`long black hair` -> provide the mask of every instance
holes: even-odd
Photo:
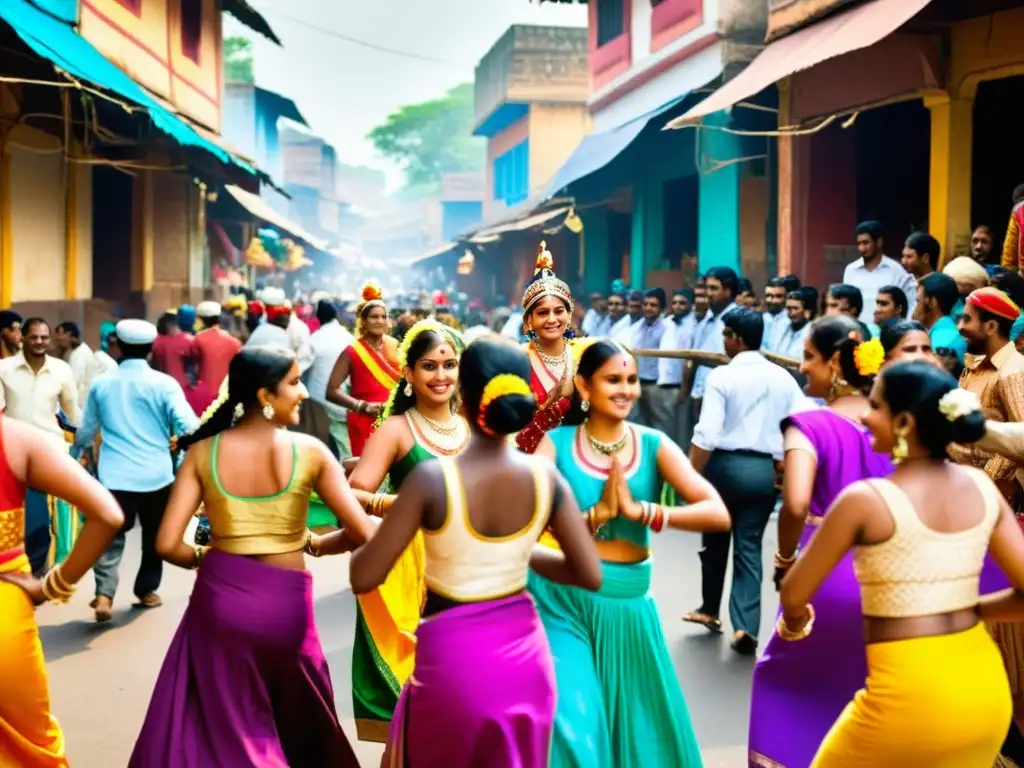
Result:
[[[465,349],[460,367],[460,384],[465,409],[470,426],[476,432],[497,439],[519,432],[529,424],[537,408],[536,398],[529,389],[531,366],[529,358],[520,345],[499,336],[488,336],[475,341]],[[523,391],[509,391],[517,387],[500,388],[502,392],[486,403],[481,417],[482,400],[489,385],[505,376]]]
[[[864,339],[860,323],[848,315],[833,315],[820,318],[813,323],[810,330],[809,338],[812,345],[826,361],[830,361],[835,353],[839,352],[839,362],[842,378],[848,383],[865,394],[869,392],[875,377],[862,375],[857,368],[854,355],[857,346]]]
[[[609,361],[616,356],[624,354],[632,358],[632,353],[627,349],[613,340],[607,339],[600,339],[589,344],[579,358],[576,370],[577,375],[588,381],[592,379],[595,373]],[[582,408],[582,399],[579,391],[575,389],[569,411],[563,420],[563,424],[569,426],[577,426],[585,421],[586,415]]]
[[[884,325],[881,329],[880,336],[880,340],[887,358],[897,346],[898,346],[905,336],[912,332],[918,331],[927,333],[927,330],[922,323],[912,320],[898,320]]]
[[[232,426],[237,406],[241,405],[243,410],[247,412],[259,406],[258,393],[261,389],[275,391],[291,370],[296,360],[294,353],[277,347],[256,345],[244,347],[233,357],[230,363],[227,381],[227,395],[207,414],[199,427],[193,432],[178,439],[178,449],[183,450],[196,443],[218,434]]]
[[[946,458],[948,445],[952,443],[971,444],[985,435],[985,413],[979,408],[951,420],[940,411],[940,402],[946,394],[959,388],[957,380],[950,374],[931,363],[921,360],[896,361],[885,367],[881,373],[884,397],[894,417],[902,413],[911,414],[915,420],[918,440],[929,452],[932,458]]]

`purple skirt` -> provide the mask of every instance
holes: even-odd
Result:
[[[754,669],[749,732],[749,766],[760,768],[779,765],[789,768],[808,768],[826,734],[847,704],[865,683],[867,671],[859,586],[853,573],[852,554],[847,554],[822,584],[812,600],[816,615],[813,632],[802,641],[784,641],[774,631]],[[805,548],[815,529],[806,525],[799,546]]]
[[[355,768],[359,765],[338,721],[328,667],[318,638],[314,618],[311,574],[305,571],[282,569],[253,559],[210,550],[201,567],[188,606],[166,656],[129,768],[286,768],[290,766],[332,766]]]
[[[448,609],[425,620],[417,631],[417,649],[414,673],[402,691],[392,723],[388,764],[394,768],[453,768],[457,766],[486,766],[490,768],[547,768],[556,703],[554,667],[548,642],[532,598],[523,593],[506,598]]]

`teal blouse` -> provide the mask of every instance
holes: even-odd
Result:
[[[578,455],[576,445],[578,427],[557,427],[548,433],[556,449],[556,465],[568,483],[581,509],[587,509],[599,501],[607,480],[606,476],[584,466]],[[664,435],[660,431],[634,424],[629,424],[638,438],[638,458],[627,474],[627,484],[634,500],[657,503],[660,499],[663,482],[657,467],[657,453]],[[651,530],[647,527],[622,517],[618,517],[611,520],[601,528],[595,538],[599,540],[623,540],[645,547],[650,547]]]

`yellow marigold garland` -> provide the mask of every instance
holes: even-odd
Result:
[[[480,428],[487,434],[493,437],[498,437],[486,426],[486,410],[496,400],[505,396],[517,394],[533,398],[533,392],[528,382],[520,376],[508,373],[503,373],[492,378],[485,386],[481,398],[477,416],[477,422]]]
[[[885,360],[884,349],[878,338],[859,343],[855,348],[853,355],[855,365],[859,374],[865,377],[872,377],[877,375]]]

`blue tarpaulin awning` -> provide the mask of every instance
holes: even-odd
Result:
[[[182,145],[203,149],[225,164],[233,164],[253,174],[257,173],[256,169],[203,137],[183,120],[161,105],[137,83],[67,24],[39,9],[26,0],[1,0],[0,5],[0,19],[10,25],[18,36],[36,53],[52,63],[65,74],[116,94],[144,109],[156,127]]]
[[[626,123],[615,128],[586,136],[573,153],[553,177],[546,190],[543,199],[549,199],[564,191],[569,185],[605,167],[628,147],[653,118],[664,113],[681,102],[689,94],[684,94],[667,103]]]

